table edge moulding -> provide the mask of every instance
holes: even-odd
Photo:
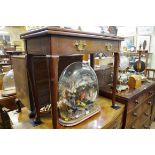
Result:
[[[36,123],[41,123],[40,117],[39,114],[39,108],[37,103],[38,101],[37,97],[37,93],[35,90],[35,84],[33,80],[32,79],[32,75],[33,73],[30,64],[31,57],[36,56],[40,56],[44,55],[45,56],[50,57],[49,70],[50,68],[50,90],[52,106],[53,128],[58,128],[58,112],[57,108],[58,94],[58,69],[59,57],[62,56],[66,56],[80,54],[86,54],[86,53],[91,55],[90,59],[91,63],[90,63],[92,67],[94,67],[93,60],[94,53],[101,52],[110,52],[114,53],[114,65],[113,88],[113,93],[112,102],[113,108],[117,108],[116,104],[115,103],[115,98],[117,78],[119,61],[119,55],[121,43],[124,39],[125,38],[110,35],[106,35],[98,33],[83,32],[83,31],[67,29],[55,27],[47,27],[38,30],[25,33],[20,35],[20,39],[24,39],[25,43],[25,49],[27,53],[28,57],[27,62],[28,75],[32,85],[32,90],[34,98],[34,102],[36,109],[36,118],[35,116]]]

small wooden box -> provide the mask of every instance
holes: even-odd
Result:
[[[129,87],[133,89],[137,89],[137,88],[141,87],[141,82],[142,80],[140,75],[131,75],[129,78],[128,83]]]

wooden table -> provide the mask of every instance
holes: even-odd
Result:
[[[112,129],[122,128],[122,122],[124,111],[124,104],[117,103],[121,108],[117,110],[111,108],[111,100],[103,97],[99,97],[96,101],[96,104],[99,104],[101,107],[101,112],[84,121],[78,125],[71,127],[64,127],[60,125],[58,127],[62,129],[100,129],[104,128],[105,129],[109,128]],[[14,129],[50,129],[52,125],[51,119],[51,115],[50,113],[42,114],[42,119],[43,123],[37,126],[34,126],[34,124],[32,120],[29,120],[28,113],[28,109],[26,107],[22,108],[22,113],[15,113],[14,111],[10,112],[9,113],[13,126]]]
[[[31,63],[34,57],[41,56],[45,56],[51,60],[47,66],[49,70],[50,85],[50,89],[52,108],[53,128],[59,128],[58,117],[57,103],[58,99],[58,84],[59,60],[60,56],[65,56],[81,54],[90,54],[91,66],[94,67],[94,54],[97,52],[108,52],[114,53],[114,69],[113,84],[113,88],[112,107],[117,108],[115,101],[115,97],[117,78],[118,72],[119,58],[119,54],[121,42],[124,38],[115,36],[110,36],[97,33],[93,33],[78,31],[73,30],[54,27],[48,27],[39,30],[33,31],[27,33],[21,34],[21,39],[24,39],[25,43],[25,49],[27,53],[28,73],[29,81],[32,92],[33,99],[35,106],[36,112],[35,121],[37,124],[41,123],[40,116],[40,111],[37,90],[37,85],[34,79],[34,74],[35,68],[32,67]]]

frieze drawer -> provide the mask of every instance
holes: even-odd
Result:
[[[119,52],[119,41],[111,40],[99,40],[87,38],[72,37],[52,37],[51,40],[51,49],[55,52],[51,54],[55,54],[64,55],[71,54],[77,54],[77,52],[82,54],[86,53],[107,52]]]
[[[153,90],[149,90],[147,91],[146,91],[137,97],[132,100],[128,103],[128,112],[132,111],[133,109],[137,107],[143,102],[146,100],[150,99],[154,94],[154,91]]]
[[[141,127],[143,123],[146,119],[150,119],[151,115],[151,108],[153,103],[153,99],[151,99],[153,98],[149,99],[144,102],[132,111],[131,112],[127,114],[127,117],[126,128],[141,128]]]

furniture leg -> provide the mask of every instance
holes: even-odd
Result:
[[[32,119],[30,118],[35,118],[36,113],[34,112],[36,111],[31,111],[29,114],[29,118]]]
[[[29,93],[30,101],[29,99],[30,103],[30,109],[29,118],[32,119],[30,118],[35,118],[35,114],[36,116],[35,111],[35,107],[33,101],[32,102],[33,96],[30,88],[29,89]],[[30,83],[29,78],[28,81]],[[30,86],[30,84],[28,85]]]
[[[38,98],[37,91],[35,88],[36,88],[36,86],[33,73],[32,69],[33,65],[31,64],[31,60],[34,58],[30,55],[27,55],[27,64],[28,76],[31,88],[31,90],[32,94],[35,107],[35,113],[33,112],[28,116],[32,118],[35,114],[34,123],[36,125],[38,125],[42,123],[40,117],[40,110]]]
[[[116,90],[118,75],[119,61],[119,53],[114,53],[114,67],[113,82],[112,97],[112,108],[117,110],[117,109],[121,108],[115,103],[116,101]]]
[[[94,54],[90,54],[90,65],[93,69],[94,67]]]
[[[51,90],[50,93],[51,94],[50,97],[52,108],[51,107],[52,111],[52,117],[53,127],[54,129],[58,128],[58,110],[57,106],[58,98],[58,68],[59,60],[59,56],[52,56],[50,59],[50,83],[51,83],[50,86],[51,89],[49,90]]]
[[[19,113],[21,112],[21,101],[20,100],[16,98],[15,100],[15,104],[16,104],[18,109],[17,110],[16,112]]]
[[[30,104],[29,102],[30,106],[30,109],[29,118],[35,118],[35,108],[33,100],[33,96],[31,86],[31,82],[29,76],[28,77],[28,84],[29,88],[28,86],[29,92],[29,100]],[[28,71],[27,74],[28,76]]]

